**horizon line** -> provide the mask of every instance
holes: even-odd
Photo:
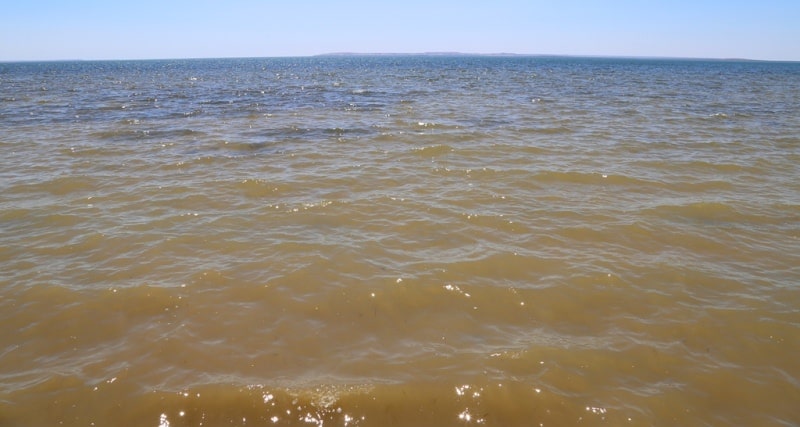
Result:
[[[555,54],[500,52],[487,53],[452,51],[400,52],[359,52],[341,51],[302,55],[250,56],[218,56],[131,58],[105,58],[83,59],[79,58],[67,59],[36,59],[8,60],[0,59],[0,63],[66,62],[119,61],[143,61],[176,60],[232,59],[260,59],[283,58],[303,58],[349,56],[453,56],[496,57],[530,57],[553,58],[642,59],[655,60],[695,60],[743,62],[778,62],[793,63],[800,62],[800,60],[772,59],[757,59],[734,57],[710,57],[643,55],[609,55],[587,54]]]

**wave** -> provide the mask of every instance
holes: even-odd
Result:
[[[87,176],[65,176],[50,179],[35,183],[26,183],[13,185],[5,190],[9,194],[47,193],[57,196],[63,196],[75,193],[85,193],[97,189],[100,185],[100,181],[95,178]]]
[[[600,172],[596,173],[578,172],[545,171],[536,173],[531,177],[531,181],[549,184],[557,183],[578,184],[609,185],[621,185],[645,187],[646,186],[663,186],[662,182],[650,181],[618,174],[612,174]]]
[[[188,128],[168,129],[140,129],[120,128],[115,129],[93,132],[88,135],[90,138],[103,141],[120,142],[142,139],[170,140],[179,139],[190,137],[195,138],[203,138],[208,135],[206,132]],[[122,124],[125,125],[131,124],[125,120]]]
[[[436,144],[438,145],[433,145],[414,148],[413,153],[425,157],[435,157],[445,155],[452,153],[455,149],[451,146],[446,144]]]
[[[664,219],[674,221],[688,221],[711,225],[725,225],[729,226],[744,225],[775,224],[781,224],[797,220],[797,215],[786,209],[785,205],[766,206],[762,209],[755,210],[748,207],[740,206],[733,202],[690,202],[685,204],[674,204],[662,205],[643,211],[644,214],[651,215]]]

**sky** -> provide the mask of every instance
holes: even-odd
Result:
[[[334,52],[379,53],[463,52],[561,55],[726,58],[800,61],[800,0],[465,0],[216,0],[0,0],[0,61],[195,58],[304,56]]]

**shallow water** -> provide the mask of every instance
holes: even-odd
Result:
[[[487,425],[794,425],[800,422],[800,291],[800,63],[512,57],[442,57],[428,56],[0,64],[0,425],[287,425],[400,426]]]

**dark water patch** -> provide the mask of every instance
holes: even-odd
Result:
[[[96,140],[112,142],[123,142],[135,140],[152,139],[167,142],[171,142],[183,140],[187,138],[194,139],[202,138],[207,135],[205,132],[189,128],[169,129],[139,128],[140,123],[136,122],[131,122],[126,120],[122,122],[120,127],[115,129],[92,132],[87,135],[92,139]],[[133,130],[131,126],[137,126]]]
[[[149,131],[145,130],[132,129],[114,129],[116,130],[101,131],[90,133],[88,136],[93,139],[108,141],[126,141],[142,139],[149,137]]]
[[[206,132],[201,130],[186,128],[177,128],[175,129],[150,129],[145,131],[149,137],[167,141],[171,141],[175,139],[181,140],[185,138],[197,139],[201,139],[207,136]]]
[[[351,128],[333,127],[324,129],[323,132],[329,135],[334,136],[340,138],[355,138],[369,136],[374,133],[374,129],[364,128]]]

